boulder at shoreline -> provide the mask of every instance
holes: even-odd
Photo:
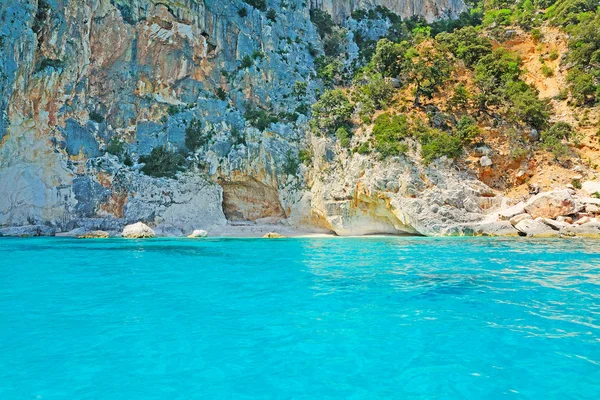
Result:
[[[122,238],[153,238],[156,236],[154,231],[148,226],[141,222],[137,222],[137,223],[125,226],[122,233]]]
[[[191,234],[186,237],[191,238],[201,238],[206,237],[208,236],[208,232],[204,230],[194,230]]]

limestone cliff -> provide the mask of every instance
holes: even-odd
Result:
[[[335,0],[311,0],[312,6],[327,10],[338,22],[349,16],[354,11],[358,9],[367,9],[379,6],[383,6],[401,16],[410,16],[417,15],[422,16],[431,21],[444,16],[455,16],[467,9],[463,0],[438,0],[434,1],[408,0],[357,0],[353,1]]]
[[[315,92],[323,89],[315,75],[313,51],[322,51],[319,38],[309,18],[309,5],[300,1],[270,2],[271,16],[239,0],[27,0],[4,0],[0,6],[0,194],[0,225],[48,224],[64,231],[79,227],[110,230],[140,219],[168,233],[227,224],[227,220],[286,220],[289,224],[317,227],[343,234],[394,233],[438,234],[454,225],[477,221],[502,198],[478,181],[442,163],[426,169],[409,161],[384,164],[366,156],[349,156],[324,139],[309,138],[306,114],[294,111],[315,101]],[[464,9],[464,3],[451,0],[411,1],[369,0],[346,1],[326,0],[311,5],[324,8],[340,21],[356,8],[383,5],[404,16],[419,14],[431,19],[444,14],[454,15]],[[162,145],[174,151],[187,149],[186,131],[194,121],[205,142],[187,156],[186,171],[175,178],[152,178],[140,172],[141,165],[134,161]],[[314,167],[295,166],[298,151],[311,140],[316,150]],[[280,118],[261,130],[249,122],[248,112],[257,109]],[[106,151],[116,143],[134,163]],[[307,82],[303,95],[294,92],[295,82]]]

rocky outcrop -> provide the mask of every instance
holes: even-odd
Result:
[[[560,233],[561,236],[568,237],[578,236],[585,237],[600,237],[600,222],[589,222],[581,225],[571,225],[561,228]]]
[[[515,228],[524,236],[549,237],[558,237],[558,230],[554,229],[542,221],[541,220],[525,219],[515,225]]]
[[[284,238],[286,237],[278,233],[274,232],[269,232],[262,237],[265,238]]]
[[[369,9],[378,6],[383,6],[402,16],[420,15],[431,21],[445,15],[455,16],[467,9],[465,2],[458,0],[425,0],[421,1],[413,0],[400,1],[396,0],[352,0],[348,1],[342,0],[311,0],[311,6],[318,7],[327,10],[334,18],[338,22],[349,16],[354,11],[360,9]]]
[[[86,239],[90,239],[107,238],[109,237],[109,233],[104,231],[91,231],[76,235],[77,238]]]
[[[315,93],[324,89],[315,75],[314,54],[323,54],[322,44],[309,16],[310,6],[328,10],[339,22],[356,9],[384,6],[403,16],[422,15],[429,19],[443,15],[456,15],[465,9],[464,3],[451,0],[401,2],[385,0],[270,2],[275,19],[240,0],[223,1],[75,0],[68,3],[40,0],[35,4],[10,0],[0,3],[2,28],[0,66],[4,84],[0,85],[0,194],[0,226],[48,225],[60,232],[121,231],[123,226],[140,221],[155,228],[157,235],[180,236],[200,226],[215,232],[232,222],[280,223],[287,228],[317,229],[341,235],[388,234],[443,235],[514,235],[516,231],[508,221],[525,210],[532,217],[554,218],[578,211],[580,206],[562,192],[541,196],[500,213],[501,223],[488,218],[507,204],[503,196],[445,157],[427,166],[421,165],[416,142],[406,155],[383,160],[374,155],[364,155],[342,148],[333,140],[310,135],[306,112],[295,112],[315,102]],[[185,170],[171,177],[152,177],[142,172],[141,156],[147,156],[159,146],[186,153]],[[368,40],[376,40],[387,32],[389,20],[367,23]],[[186,131],[191,130],[202,138],[202,144],[193,148],[186,141]],[[313,152],[310,165],[299,164],[299,151],[309,149]],[[260,125],[247,116],[260,108],[265,115]],[[295,82],[306,83],[306,92],[300,95],[294,92]],[[480,164],[490,170],[491,157],[480,157]],[[590,215],[597,213],[590,201],[582,206]],[[359,20],[347,20],[349,28],[362,26]],[[347,52],[359,53],[355,43]],[[246,16],[237,11],[246,7]]]
[[[154,231],[146,225],[140,222],[128,225],[124,228],[121,236],[124,238],[153,238],[156,236]]]
[[[5,236],[25,237],[42,236],[55,236],[55,230],[54,228],[42,225],[29,225],[27,226],[17,226],[5,228],[0,228],[0,237]]]
[[[292,218],[297,213],[306,216],[297,222],[320,226],[341,235],[390,234],[442,235],[458,233],[465,224],[482,222],[488,213],[499,208],[504,198],[471,175],[452,169],[452,161],[444,158],[425,168],[418,162],[415,155],[410,155],[388,159],[384,164],[371,157],[344,151],[335,159],[329,155],[334,154],[335,144],[325,139],[315,139],[311,145],[315,154],[313,161],[313,170],[309,172],[309,183],[311,190],[299,203],[299,208],[292,211]]]
[[[584,191],[589,195],[591,196],[596,194],[600,196],[600,182],[598,181],[585,181],[587,182],[583,182],[582,187],[583,191]]]
[[[528,200],[525,206],[525,209],[534,219],[540,217],[553,219],[559,216],[563,216],[572,214],[578,211],[575,201],[568,190],[556,190],[558,191],[540,193]]]
[[[194,230],[191,234],[186,237],[191,238],[201,238],[206,237],[208,236],[208,232],[204,230]]]

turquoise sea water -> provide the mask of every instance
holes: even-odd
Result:
[[[154,240],[144,240],[0,239],[0,399],[422,399],[436,398],[455,399],[600,399],[600,241],[577,240],[369,238]]]

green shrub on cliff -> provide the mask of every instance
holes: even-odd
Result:
[[[312,106],[312,114],[311,127],[314,133],[319,134],[334,134],[339,128],[351,125],[351,118],[353,107],[346,95],[342,90],[336,89],[326,91],[316,103]]]
[[[548,151],[552,152],[556,159],[561,160],[567,158],[570,154],[569,148],[564,142],[568,141],[574,136],[574,131],[571,125],[565,122],[557,122],[548,129],[541,133],[542,145]]]
[[[316,8],[310,10],[310,18],[312,22],[315,26],[319,35],[323,38],[332,33],[335,25],[331,16],[327,11]]]
[[[474,119],[468,116],[464,116],[459,119],[456,125],[456,133],[463,143],[469,143],[479,135],[481,131]]]
[[[420,133],[421,149],[421,156],[425,165],[429,164],[436,159],[445,156],[449,158],[457,158],[463,153],[463,145],[460,137],[456,135],[445,132],[435,129],[427,129]]]
[[[269,113],[262,109],[255,108],[252,106],[248,106],[244,116],[251,126],[263,131],[272,123],[277,123],[279,120],[277,116]]]
[[[403,140],[411,135],[410,125],[405,115],[390,115],[388,112],[376,117],[373,129],[374,145],[375,150],[385,157],[401,155],[408,151],[408,145]]]
[[[165,146],[153,148],[150,154],[139,158],[140,162],[145,164],[141,170],[144,174],[154,177],[161,177],[174,178],[177,172],[182,170],[185,162],[184,155],[168,150]]]
[[[266,0],[244,0],[246,3],[252,6],[257,9],[262,11],[266,11],[267,9],[267,4]]]
[[[185,131],[185,145],[190,151],[194,152],[208,143],[210,139],[210,134],[203,130],[201,121],[197,118],[193,118],[190,122]]]

